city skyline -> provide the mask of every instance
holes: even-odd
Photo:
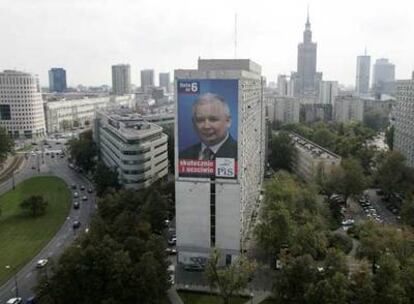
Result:
[[[49,69],[54,66],[62,66],[67,72],[68,86],[111,84],[111,66],[120,63],[131,64],[131,82],[137,86],[140,82],[140,70],[154,69],[156,75],[160,72],[171,72],[178,68],[194,68],[195,58],[234,58],[234,19],[237,12],[237,58],[249,58],[259,63],[263,68],[263,74],[269,81],[275,81],[278,74],[288,74],[296,69],[297,45],[302,39],[302,33],[306,20],[306,9],[309,2],[313,39],[318,45],[317,70],[323,72],[324,80],[337,80],[342,84],[355,85],[356,57],[363,54],[366,46],[372,62],[381,57],[389,58],[396,66],[396,80],[409,78],[414,67],[414,44],[406,37],[411,37],[414,31],[414,22],[410,15],[412,4],[407,0],[398,0],[391,3],[384,3],[371,1],[359,2],[353,0],[345,2],[315,0],[281,4],[258,1],[254,6],[248,3],[211,1],[207,3],[192,3],[188,1],[176,1],[172,3],[157,1],[110,1],[98,0],[85,2],[80,0],[68,2],[45,0],[33,2],[22,0],[16,3],[6,0],[0,4],[0,23],[4,43],[0,58],[0,70],[9,69],[21,70],[39,75],[42,86],[47,86]]]

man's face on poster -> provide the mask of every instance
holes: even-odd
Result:
[[[219,101],[212,101],[208,102],[202,102],[198,104],[195,108],[193,119],[193,123],[196,130],[199,136],[201,141],[208,146],[212,146],[217,144],[221,142],[226,136],[231,125],[231,119],[230,115],[226,111],[224,105]]]

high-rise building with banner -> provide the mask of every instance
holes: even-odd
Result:
[[[178,262],[188,265],[200,263],[208,257],[212,247],[220,248],[224,262],[229,263],[246,248],[246,241],[251,231],[255,210],[258,208],[265,160],[265,121],[263,91],[265,81],[261,74],[261,67],[252,61],[243,59],[225,60],[198,60],[198,70],[175,70],[176,115],[175,153],[176,169],[176,225],[178,256]]]

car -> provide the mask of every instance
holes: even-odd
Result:
[[[5,303],[8,304],[21,304],[22,302],[22,298],[18,297],[13,297],[15,298],[11,298]]]
[[[176,241],[177,241],[176,237],[171,237],[168,241],[168,245],[171,246],[172,246],[176,245]]]
[[[58,144],[56,145],[62,144],[58,141],[54,144]]]
[[[74,221],[72,225],[73,229],[77,229],[81,226],[81,222],[77,220],[75,221]]]
[[[27,298],[25,304],[36,304],[37,301],[35,296],[34,296]]]
[[[177,250],[174,248],[167,247],[166,250],[165,250],[168,255],[175,255],[177,254]]]
[[[87,192],[89,193],[93,193],[93,189],[91,188],[92,187],[88,188]]]
[[[80,197],[79,196],[79,193],[78,192],[74,192],[73,196],[76,198]]]
[[[87,201],[88,200],[87,196],[83,196],[82,199],[82,201]]]
[[[36,264],[36,268],[43,268],[48,263],[48,259],[41,259],[39,260],[38,260]]]
[[[51,153],[47,152],[44,154],[48,155]]]
[[[67,165],[72,169],[76,168],[75,167],[74,164],[70,163]]]
[[[81,185],[80,188],[81,191],[84,191],[85,190],[85,186]]]
[[[345,226],[349,226],[353,225],[355,221],[352,219],[349,219],[342,221],[342,225]]]
[[[200,271],[200,272],[204,271],[204,266],[200,265],[202,264],[194,263],[190,263],[192,264],[185,264],[184,266],[184,270],[189,271]]]
[[[168,270],[167,270],[170,275],[170,282],[171,284],[175,284],[175,266],[173,265],[169,265],[168,268]]]
[[[61,153],[60,158],[64,158],[65,157],[63,153],[62,155]]]
[[[32,170],[36,170],[36,167],[34,166],[31,167]]]
[[[37,155],[34,150],[33,152],[32,150],[31,154],[32,156],[36,156]]]
[[[71,186],[72,189],[77,189],[77,186],[74,182]]]
[[[47,147],[50,149],[53,147],[50,145]]]
[[[73,208],[75,209],[79,209],[80,207],[80,203],[76,201],[73,203]]]

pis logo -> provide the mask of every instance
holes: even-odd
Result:
[[[215,173],[216,177],[223,177],[230,178],[235,177],[235,160],[232,158],[216,158],[216,171]]]

